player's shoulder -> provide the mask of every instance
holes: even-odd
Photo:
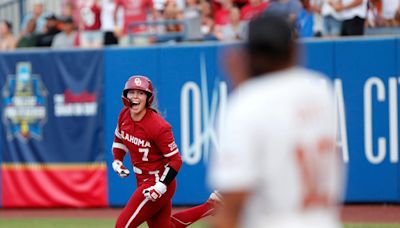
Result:
[[[325,89],[325,87],[329,87],[331,83],[327,76],[319,72],[301,67],[296,66],[280,72],[273,73],[269,76],[264,78],[263,82],[254,83],[260,87],[262,86],[265,88],[263,92],[268,93],[272,95],[278,95],[276,94],[285,95],[292,95],[297,92],[304,90],[306,92],[311,90],[320,89]]]
[[[244,83],[235,89],[228,98],[228,102],[226,108],[226,114],[228,119],[234,122],[240,121],[241,124],[244,124],[249,118],[249,114],[256,112],[258,107],[260,98],[259,94],[260,90],[249,81]]]
[[[296,67],[293,69],[306,77],[310,78],[312,80],[317,80],[315,81],[322,80],[329,80],[328,76],[324,74],[321,72],[315,70],[302,67]]]
[[[129,108],[128,108],[124,106],[120,111],[118,118],[119,123],[120,122],[127,118],[130,118],[130,112]]]
[[[149,125],[150,123],[155,132],[159,132],[165,129],[170,129],[171,127],[171,125],[156,111],[152,109],[148,109],[147,112],[148,112],[147,115],[146,121],[147,121]]]
[[[313,93],[317,93],[328,94],[333,92],[333,87],[332,80],[326,75],[320,72],[309,69],[303,68],[298,68],[297,70],[298,74],[294,73],[294,75],[298,75],[297,80],[292,83],[292,87],[302,87],[299,89],[304,91],[302,92],[313,94]]]
[[[326,91],[326,88],[331,88],[331,83],[325,75],[321,73],[301,67],[293,67],[286,70],[267,74],[247,81],[238,87],[232,94],[229,102],[231,110],[227,112],[233,112],[246,114],[255,112],[259,109],[260,105],[265,106],[273,107],[278,104],[283,102],[288,98],[299,95],[297,93],[305,94]]]

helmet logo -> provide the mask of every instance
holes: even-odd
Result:
[[[134,82],[136,85],[137,86],[141,86],[142,83],[140,78],[135,78]]]

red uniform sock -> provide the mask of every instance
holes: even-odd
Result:
[[[212,202],[207,201],[207,202],[198,206],[181,211],[176,213],[171,216],[171,221],[175,228],[181,228],[186,227],[202,218],[207,216],[212,215],[215,210],[215,208]]]

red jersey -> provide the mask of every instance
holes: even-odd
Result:
[[[133,22],[140,22],[147,21],[147,12],[148,8],[149,10],[153,9],[153,1],[151,0],[116,0],[116,6],[122,6],[124,10],[124,33],[126,34],[128,33],[129,25]],[[145,30],[142,28],[136,27],[132,30],[136,32]]]
[[[220,8],[219,10],[215,11],[215,24],[218,25],[225,25],[229,23],[230,19],[230,9]]]
[[[92,31],[99,30],[101,26],[101,21],[100,17],[101,13],[101,9],[99,7],[96,3],[92,3],[94,4],[90,6],[82,6],[80,9],[80,13],[81,19],[83,26],[83,30],[86,31]]]
[[[139,121],[133,121],[131,117],[129,108],[124,107],[119,114],[117,129],[116,127],[113,148],[113,153],[129,153],[130,157],[136,177],[138,185],[148,181],[157,182],[162,175],[167,164],[176,171],[178,172],[182,162],[177,146],[175,142],[170,124],[157,113],[151,109],[147,109],[145,116]]]
[[[255,6],[253,6],[249,4],[245,5],[241,10],[241,20],[250,20],[255,17],[263,13],[266,8],[267,8],[268,4],[267,2],[261,2],[259,5]]]

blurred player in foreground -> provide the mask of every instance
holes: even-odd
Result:
[[[221,130],[221,150],[214,154],[210,169],[210,184],[219,190],[224,200],[224,206],[218,209],[215,227],[247,227],[256,228],[261,227],[332,228],[341,227],[338,215],[338,205],[340,200],[342,184],[342,171],[339,157],[334,147],[335,139],[334,99],[331,86],[323,75],[297,66],[297,48],[289,24],[281,17],[269,14],[255,19],[249,23],[248,38],[243,46],[232,49],[226,57],[232,83],[235,87],[225,111],[226,115]]]
[[[118,123],[115,132],[114,142],[112,147],[114,158],[112,165],[115,172],[121,177],[127,177],[130,173],[128,169],[123,166],[123,159],[127,152],[130,156],[137,182],[137,188],[120,215],[116,223],[116,227],[137,227],[145,221],[150,228],[171,227],[185,227],[189,225],[203,217],[213,214],[215,206],[218,202],[218,193],[212,193],[208,201],[201,205],[175,214],[171,216],[172,205],[171,201],[176,189],[176,182],[175,178],[182,164],[182,160],[173,136],[172,129],[168,122],[162,118],[152,106],[155,97],[151,81],[147,77],[141,76],[133,76],[128,79],[125,85],[122,96],[124,107],[119,114]]]

